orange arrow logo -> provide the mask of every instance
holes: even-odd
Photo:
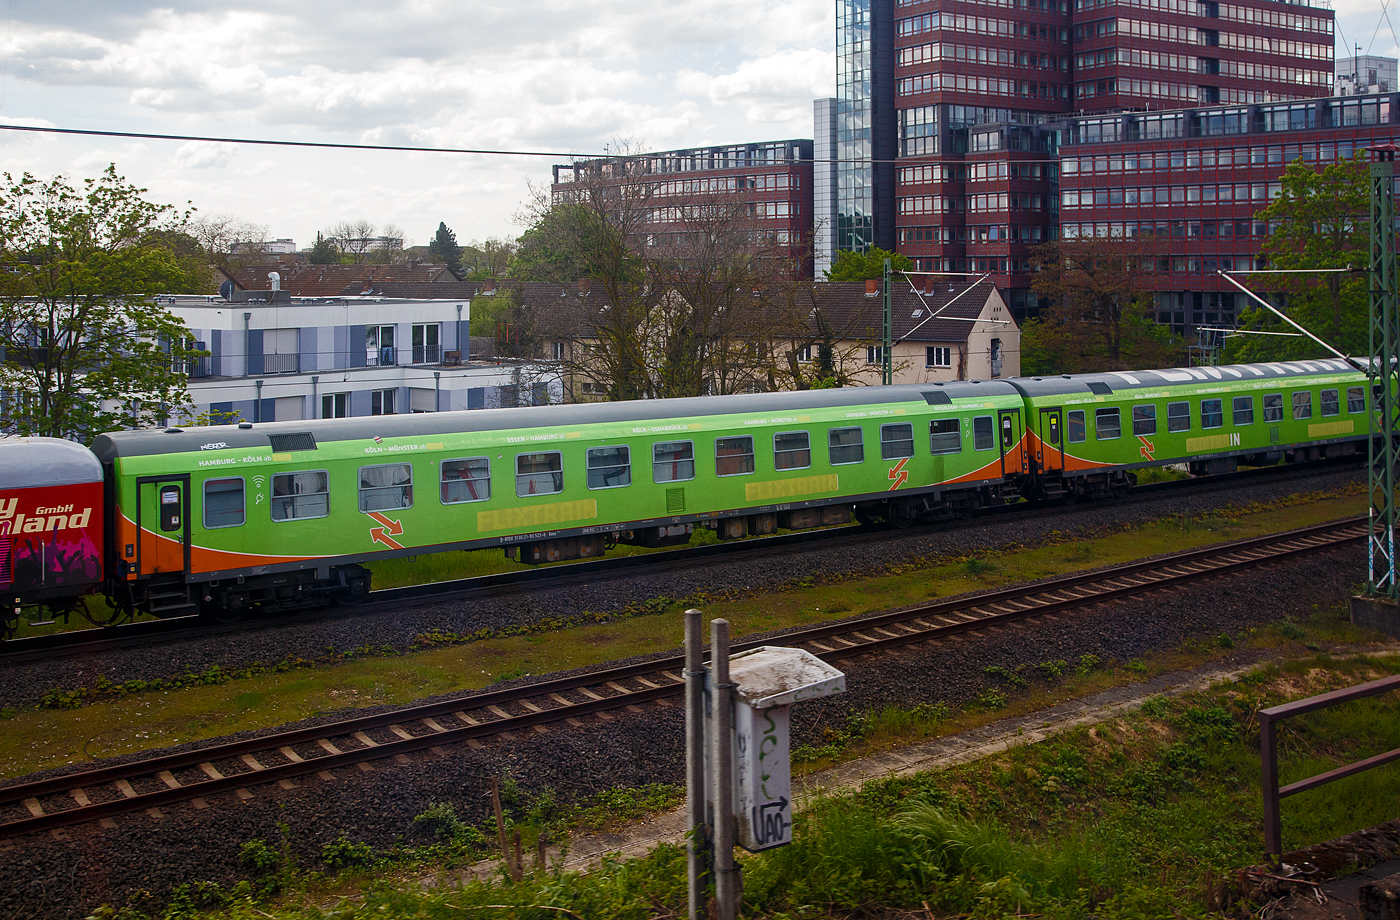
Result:
[[[390,538],[396,536],[403,534],[403,528],[400,521],[389,519],[378,512],[368,512],[369,517],[385,526],[371,528],[370,535],[372,542],[377,542],[393,549],[400,549],[404,548],[401,544]]]
[[[894,483],[888,490],[892,491],[898,488],[908,480],[909,474],[905,467],[908,458],[904,458],[899,461],[897,465],[889,470],[886,477]]]
[[[1140,455],[1147,460],[1151,461],[1155,459],[1153,455],[1155,448],[1152,442],[1142,435],[1138,435],[1137,438],[1141,442],[1140,451]]]

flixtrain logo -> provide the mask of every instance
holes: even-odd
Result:
[[[17,534],[84,528],[88,526],[93,508],[89,506],[79,509],[73,504],[54,506],[39,506],[28,512],[17,513],[18,497],[0,500],[0,533]]]
[[[909,473],[905,468],[908,458],[904,458],[888,471],[887,478],[893,482],[888,491],[894,491],[908,481]]]

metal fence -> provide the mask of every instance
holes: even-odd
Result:
[[[1281,799],[1400,759],[1400,748],[1317,775],[1280,788],[1278,782],[1277,723],[1285,719],[1328,708],[1339,704],[1369,697],[1400,689],[1400,676],[1392,676],[1345,689],[1331,692],[1265,709],[1259,712],[1265,847],[1269,853],[1282,855],[1280,807]]]

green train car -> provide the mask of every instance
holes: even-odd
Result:
[[[106,434],[94,441],[93,451],[104,466],[111,502],[108,528],[112,595],[124,607],[171,615],[198,609],[218,619],[233,619],[249,606],[296,607],[334,599],[353,604],[370,590],[366,559],[502,546],[510,556],[531,563],[598,556],[613,542],[659,545],[686,541],[695,526],[713,526],[724,539],[801,528],[881,517],[905,526],[921,516],[970,512],[1019,494],[1017,483],[1026,473],[1021,395],[1009,382],[991,381],[425,414]]]
[[[1371,425],[1370,390],[1366,375],[1341,359],[1013,379],[1011,383],[1024,395],[1033,482],[1024,483],[1026,496],[1042,498],[1090,496],[1126,489],[1132,469],[1186,463],[1193,474],[1229,473],[1241,465],[1266,465],[1285,459],[1292,462],[1365,453]]]
[[[97,438],[91,450],[102,472],[101,509],[94,507],[92,471],[67,476],[45,457],[72,454],[73,444],[34,444],[0,453],[0,482],[32,483],[1,498],[0,587],[10,591],[6,628],[12,632],[21,607],[38,603],[60,608],[85,593],[104,593],[119,610],[236,620],[249,608],[279,609],[364,599],[371,586],[365,560],[495,546],[527,563],[595,557],[617,542],[657,546],[686,541],[695,527],[711,527],[724,539],[859,520],[907,525],[1017,500],[1071,499],[1125,491],[1138,468],[1183,463],[1195,474],[1227,472],[1239,466],[1363,454],[1371,434],[1371,384],[1346,361],[1332,359],[1230,366],[410,415],[110,433]],[[88,547],[100,526],[101,547]]]

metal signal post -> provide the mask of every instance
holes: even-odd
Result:
[[[1370,298],[1370,352],[1373,358],[1368,372],[1371,381],[1373,422],[1368,458],[1371,529],[1368,556],[1367,595],[1400,598],[1395,551],[1396,509],[1394,492],[1398,460],[1396,435],[1400,428],[1400,407],[1397,403],[1397,352],[1400,348],[1400,316],[1397,316],[1394,187],[1395,145],[1371,147],[1372,161],[1369,167],[1370,189]]]
[[[884,260],[882,293],[883,299],[883,334],[881,350],[882,354],[882,385],[892,385],[893,379],[892,350],[893,344],[892,297],[891,263],[889,258]]]

